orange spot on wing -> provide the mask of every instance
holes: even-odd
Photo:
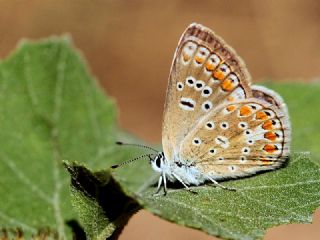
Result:
[[[222,89],[225,91],[229,91],[229,92],[233,90],[235,86],[234,85],[232,81],[228,79],[227,79],[223,81],[221,85]]]
[[[229,105],[228,107],[227,105],[227,109],[226,107],[227,111],[229,111],[230,112],[235,110],[236,106],[235,108],[235,105]]]
[[[273,132],[269,131],[270,132],[266,132],[264,135],[264,138],[268,139],[272,141],[275,141],[277,139],[277,135]]]
[[[214,71],[213,75],[215,79],[221,80],[225,78],[225,77],[224,73],[220,70],[215,70],[217,71]]]
[[[250,107],[246,105],[245,105],[241,107],[240,110],[240,116],[249,116],[252,112]]]
[[[278,150],[278,147],[276,145],[272,144],[267,144],[263,147],[263,151],[264,150],[269,153],[273,153]]]
[[[206,69],[209,71],[213,71],[215,68],[213,64],[210,64],[209,62],[207,63],[206,64]]]
[[[195,56],[195,61],[200,64],[203,63],[204,59],[198,56]]]
[[[264,120],[268,119],[268,118],[267,114],[263,111],[260,111],[256,113],[256,119],[260,120]]]
[[[262,126],[263,129],[268,130],[272,130],[273,129],[273,125],[271,120],[268,120],[264,122]]]
[[[185,62],[189,60],[190,58],[191,57],[187,54],[183,54],[183,59]]]

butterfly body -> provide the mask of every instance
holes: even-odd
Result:
[[[167,160],[165,157],[163,152],[160,152],[155,158],[151,160],[151,165],[154,170],[159,173],[163,175],[167,179],[172,182],[176,181],[178,179],[182,182],[187,185],[198,185],[206,181],[207,180],[204,174],[195,166],[191,164],[187,164],[183,161],[181,161],[178,159],[175,161]]]

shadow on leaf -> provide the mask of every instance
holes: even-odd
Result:
[[[109,171],[92,172],[87,168],[74,162],[69,162],[65,161],[64,164],[71,177],[71,195],[72,203],[79,215],[80,222],[89,239],[116,239],[129,219],[140,207],[133,199],[125,195],[121,188],[111,176]]]

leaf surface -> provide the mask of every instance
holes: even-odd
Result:
[[[232,192],[206,185],[201,187],[195,187],[191,188],[198,193],[193,194],[180,188],[171,190],[167,196],[160,195],[154,196],[151,194],[155,191],[155,187],[148,187],[139,194],[137,198],[141,205],[145,208],[158,215],[173,222],[202,230],[212,235],[221,237],[227,239],[256,239],[263,238],[266,229],[278,225],[292,223],[306,223],[312,221],[312,215],[314,211],[320,204],[320,171],[319,167],[309,160],[309,156],[304,154],[294,154],[289,165],[285,168],[253,177],[239,180],[229,181],[221,184],[230,187],[235,187],[238,191]]]
[[[92,174],[86,167],[75,163],[65,162],[65,165],[71,176],[71,198],[73,205],[79,214],[80,220],[89,239],[104,240],[112,236],[114,238],[121,233],[122,229],[133,213],[134,213],[139,209],[139,205],[134,200],[123,194],[121,187],[114,180],[108,171],[100,171]]]
[[[67,223],[78,218],[71,206],[69,188],[69,177],[62,165],[62,159],[68,159],[86,162],[90,166],[100,167],[105,166],[104,157],[115,151],[113,145],[115,138],[115,107],[111,100],[107,99],[102,91],[88,72],[80,54],[74,50],[68,38],[53,38],[35,43],[26,41],[20,44],[17,50],[4,60],[0,62],[0,118],[1,123],[0,140],[1,144],[0,153],[0,225],[2,229],[13,229],[20,228],[27,237],[35,234],[41,229],[48,229],[59,239],[71,239],[71,229]],[[114,160],[119,161],[115,155]]]

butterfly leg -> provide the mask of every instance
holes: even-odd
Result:
[[[223,189],[231,191],[237,191],[235,190],[237,189],[233,188],[226,187],[218,183],[217,181],[210,177],[208,177],[209,180],[214,183],[214,185],[222,188]]]
[[[156,192],[153,194],[155,195],[159,193],[160,191],[163,178],[161,174],[158,181],[158,184]]]
[[[171,174],[183,185],[186,189],[187,190],[192,193],[196,193],[196,192],[192,190],[185,184],[181,178],[174,173]]]
[[[168,194],[167,193],[167,183],[165,173],[162,173],[163,182],[164,184],[163,183],[164,187],[164,195]]]
[[[167,183],[166,178],[164,173],[162,173],[159,178],[158,183],[157,189],[155,193],[152,195],[157,195],[160,191],[161,189],[162,183],[163,181],[164,191],[164,195],[168,194],[167,193]]]

